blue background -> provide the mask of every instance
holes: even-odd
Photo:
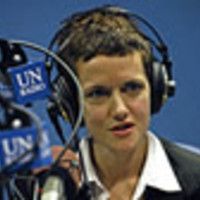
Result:
[[[98,5],[110,3],[120,5],[143,16],[155,26],[162,35],[168,45],[173,63],[173,68],[174,76],[177,82],[177,89],[175,98],[169,100],[158,115],[154,116],[151,125],[151,129],[160,135],[175,141],[200,147],[200,89],[199,78],[200,68],[199,64],[200,52],[200,41],[199,37],[200,33],[200,1],[196,0],[170,0],[166,1],[160,0],[112,0],[108,1],[104,0],[59,0],[55,1],[43,0],[1,0],[0,5],[0,37],[10,39],[19,39],[34,42],[47,47],[48,44],[58,26],[60,21],[75,11],[83,10]],[[44,107],[39,103],[36,107],[36,112],[44,119],[48,121]],[[52,140],[54,144],[57,141],[55,132],[49,123]],[[69,126],[64,124],[65,131],[69,133]]]

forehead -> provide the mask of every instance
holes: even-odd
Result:
[[[142,56],[140,52],[137,52],[123,56],[111,56],[99,55],[95,57],[88,61],[79,61],[76,66],[77,67],[77,71],[81,84],[85,85],[92,84],[98,84],[107,83],[114,84],[121,81],[128,80],[141,77],[146,78],[144,67],[142,60]]]

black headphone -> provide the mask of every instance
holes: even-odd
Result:
[[[151,113],[154,114],[160,111],[161,107],[168,98],[174,96],[175,92],[175,81],[172,75],[172,64],[169,58],[168,49],[161,37],[156,30],[150,23],[140,16],[130,12],[126,10],[116,6],[107,5],[102,7],[91,10],[73,15],[65,20],[62,24],[61,28],[57,31],[50,43],[49,50],[52,50],[57,41],[60,34],[63,30],[63,27],[69,27],[71,21],[77,16],[83,16],[91,12],[98,11],[106,13],[117,14],[122,15],[130,19],[135,20],[140,22],[148,28],[150,32],[154,35],[157,41],[156,41],[144,34],[140,33],[145,39],[149,41],[151,45],[157,52],[160,55],[161,59],[157,59],[153,53],[153,60],[151,66],[151,71],[149,79],[151,88]],[[56,99],[56,105],[54,104],[57,111],[65,118],[68,116],[69,121],[73,124],[76,119],[77,114],[78,110],[76,93],[76,89],[73,83],[70,78],[65,72],[65,76],[62,70],[58,69],[59,73],[54,84],[55,93]],[[66,31],[66,35],[70,35],[70,30]],[[50,70],[52,67],[53,63],[49,62]],[[47,61],[50,58],[46,58]]]

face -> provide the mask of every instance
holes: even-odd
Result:
[[[125,56],[109,56],[99,55],[86,62],[80,60],[77,64],[77,72],[84,92],[85,102],[84,120],[89,132],[93,138],[95,147],[99,149],[106,149],[110,151],[130,151],[135,150],[145,144],[147,130],[149,125],[150,111],[150,89],[147,77],[146,76],[140,52],[136,52]]]

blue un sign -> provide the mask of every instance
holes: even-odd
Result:
[[[32,101],[42,99],[50,95],[50,90],[48,76],[46,71],[45,64],[42,62],[38,62],[34,63],[30,63],[26,65],[12,68],[11,67],[8,71],[12,82],[14,95],[14,101],[21,104],[24,104],[32,102]]]

